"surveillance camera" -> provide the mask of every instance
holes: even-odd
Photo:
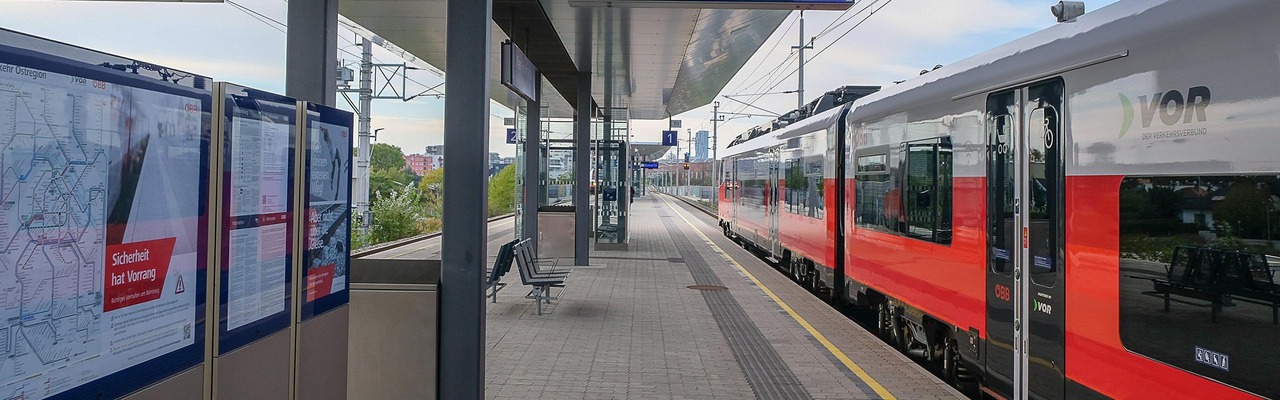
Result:
[[[1060,1],[1059,3],[1051,7],[1052,14],[1056,17],[1058,22],[1074,22],[1076,18],[1084,14],[1085,12],[1085,5],[1083,1]]]

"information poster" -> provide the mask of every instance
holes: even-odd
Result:
[[[287,327],[290,296],[291,230],[291,211],[296,104],[292,99],[243,88],[227,85],[224,156],[224,216],[227,222],[223,230],[222,320],[218,352],[222,354]]]
[[[306,319],[347,303],[349,298],[347,290],[350,252],[350,188],[352,165],[352,129],[353,115],[347,112],[315,104],[308,104],[307,191],[306,245],[307,253],[304,262],[305,297],[301,317]]]
[[[118,397],[199,363],[203,358],[203,319],[208,133],[205,121],[210,99],[208,93],[11,48],[0,46],[0,198],[0,316],[0,399],[21,399]]]

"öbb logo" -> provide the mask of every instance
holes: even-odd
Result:
[[[1195,86],[1188,89],[1185,95],[1177,90],[1156,93],[1150,96],[1138,96],[1143,128],[1149,128],[1158,112],[1161,122],[1166,126],[1172,126],[1180,123],[1206,122],[1206,108],[1210,104],[1211,94],[1210,89],[1205,86]],[[1130,130],[1135,116],[1135,111],[1131,101],[1124,93],[1118,93],[1124,114],[1120,134],[1121,138]]]
[[[1005,301],[1011,301],[1011,291],[1009,287],[1000,284],[996,284],[994,289],[995,291],[995,296],[999,299]]]

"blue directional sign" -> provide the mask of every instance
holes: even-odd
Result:
[[[677,146],[678,140],[678,131],[672,130],[667,130],[662,132],[662,146]]]
[[[642,162],[640,166],[644,169],[657,169],[659,166],[658,162]]]
[[[513,144],[517,143],[517,132],[515,128],[506,128],[506,143]]]

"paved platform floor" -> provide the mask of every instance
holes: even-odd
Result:
[[[561,299],[544,307],[544,314],[535,316],[532,301],[522,298],[526,291],[514,273],[507,277],[512,286],[500,293],[497,304],[489,303],[485,389],[490,399],[774,399],[961,398],[960,394],[720,234],[714,219],[668,197],[651,195],[637,198],[631,212],[632,234],[629,251],[593,251],[591,267],[575,267]],[[511,236],[505,228],[491,232],[490,253]],[[710,291],[690,289],[691,285],[723,286],[728,290]]]

